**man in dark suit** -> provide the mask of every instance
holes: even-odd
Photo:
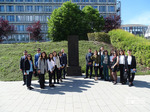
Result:
[[[21,57],[20,62],[20,71],[22,71],[23,77],[23,82],[24,80],[23,86],[26,85],[26,78],[24,74],[25,66],[25,60],[27,57],[27,51],[26,50],[22,53],[25,55]]]
[[[101,57],[104,53],[104,46],[101,46],[101,47],[98,53],[99,57],[101,58]],[[103,67],[99,66],[99,72],[101,79],[104,79],[103,71]],[[101,66],[101,61],[100,64]],[[100,58],[100,60],[101,60],[101,59]]]
[[[132,73],[131,74],[131,70],[136,71],[136,61],[135,56],[133,56],[131,55],[132,51],[130,50],[126,51],[128,52],[128,56],[125,57],[125,71],[129,72],[128,73],[129,86],[131,86],[129,87],[133,86],[134,76],[135,78],[135,73]],[[132,74],[132,76],[130,75]]]
[[[67,55],[68,54],[64,53],[64,49],[61,50],[63,59],[64,64],[63,73],[63,78],[65,79],[66,72],[65,68],[66,70],[67,62]]]
[[[91,48],[89,48],[88,53],[87,52],[85,59],[86,57],[86,77],[84,78],[88,78],[88,71],[90,67],[90,79],[92,77],[93,65],[93,59],[92,61],[91,56],[93,56],[93,54]]]

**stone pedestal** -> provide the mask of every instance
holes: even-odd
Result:
[[[82,75],[81,72],[81,67],[79,65],[79,57],[78,42],[78,36],[72,35],[73,36],[68,36],[68,60],[67,75],[70,76],[81,76]]]

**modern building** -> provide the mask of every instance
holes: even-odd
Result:
[[[47,35],[47,29],[48,31],[47,22],[47,18],[50,18],[50,14],[51,14],[53,10],[61,6],[63,2],[70,1],[68,0],[0,0],[0,17],[7,20],[17,28],[17,29],[16,33],[12,34],[12,36],[9,36],[9,40],[17,42],[24,42],[22,41],[28,42],[29,40],[29,35],[27,31],[26,32],[26,28],[34,22],[39,20],[41,22],[42,26],[43,39],[46,39]],[[70,0],[74,3],[77,3],[78,6],[79,4],[79,8],[82,9],[87,5],[91,5],[94,8],[98,10],[101,15],[101,16],[106,17],[111,15],[112,16],[116,14],[121,15],[121,2],[116,0]]]
[[[146,32],[144,37],[147,39],[150,39],[150,26],[148,26],[148,28]]]
[[[127,31],[135,35],[144,36],[146,32],[146,31],[148,28],[148,26],[147,25],[135,24],[127,24],[125,25],[121,25],[121,28],[126,31]]]

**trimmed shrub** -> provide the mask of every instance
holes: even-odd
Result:
[[[103,32],[97,32],[93,33],[88,33],[88,37],[89,41],[96,41],[101,42],[110,43],[110,37],[107,33]]]
[[[146,65],[148,67],[150,67],[150,41],[147,40],[147,39],[139,37],[140,36],[136,36],[130,33],[120,29],[116,29],[118,30],[113,30],[109,32],[111,43],[112,45],[118,49],[124,49],[126,52],[128,49],[132,49],[132,54],[135,56],[138,63]]]

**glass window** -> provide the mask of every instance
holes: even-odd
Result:
[[[35,16],[35,21],[44,21],[44,20],[43,16]]]
[[[35,2],[42,2],[42,0],[35,0]]]
[[[56,9],[60,7],[61,6],[53,6],[53,9]]]
[[[62,2],[62,0],[52,0],[55,2]]]
[[[81,2],[89,2],[89,0],[81,0]]]
[[[97,0],[90,0],[90,2],[97,2]]]
[[[33,16],[28,15],[26,16],[25,17],[26,21],[33,21]]]
[[[115,6],[108,6],[108,12],[115,12]]]
[[[8,12],[14,12],[14,6],[6,6],[7,13]]]
[[[108,2],[115,2],[115,0],[108,0]]]
[[[8,17],[7,15],[7,20],[11,22],[14,22],[14,15],[9,15]]]
[[[14,2],[14,0],[6,0],[6,2]]]
[[[23,0],[16,0],[16,2],[23,2]]]
[[[95,9],[97,9],[99,7],[97,6],[91,6]]]
[[[33,2],[33,0],[24,0],[27,2]]]
[[[45,11],[48,12],[52,12],[52,6],[45,6]]]
[[[68,0],[63,0],[63,2],[70,1]]]
[[[19,12],[23,12],[24,10],[24,6],[16,6],[16,11]]]
[[[0,18],[5,19],[5,16],[0,16]]]
[[[24,31],[24,25],[17,25],[17,31]]]
[[[4,11],[4,6],[2,5],[0,5],[0,12],[4,12],[5,10]]]
[[[81,6],[81,11],[84,7],[86,6]]]
[[[4,2],[4,0],[0,0],[0,2]]]
[[[80,2],[80,0],[72,0],[72,2]]]
[[[19,22],[24,21],[24,16],[17,15],[16,17],[16,21]]]
[[[106,6],[99,6],[99,12],[106,12]]]
[[[43,10],[43,6],[35,6],[35,11],[38,12],[42,12]]]
[[[99,2],[106,2],[106,0],[99,0]]]
[[[25,8],[26,12],[32,12],[33,10],[33,6],[26,6]]]
[[[52,0],[45,0],[45,2],[52,2]]]

